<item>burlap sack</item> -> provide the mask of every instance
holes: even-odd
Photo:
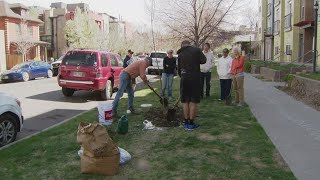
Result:
[[[87,174],[98,174],[108,176],[112,176],[118,173],[119,168],[120,154],[115,155],[107,157],[89,157],[84,154],[82,155],[81,156],[81,172]]]
[[[80,123],[78,128],[77,137],[77,141],[83,148],[87,156],[92,157],[108,157],[113,156],[119,154],[119,151],[117,147],[110,137],[107,131],[103,126],[99,125],[100,124],[96,122],[92,124],[84,123]]]

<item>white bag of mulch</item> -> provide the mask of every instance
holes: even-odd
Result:
[[[129,161],[131,160],[131,155],[125,150],[119,147],[118,147],[120,154],[120,165],[124,165],[125,164]]]

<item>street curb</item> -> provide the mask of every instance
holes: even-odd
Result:
[[[0,151],[10,147],[11,146],[28,139],[41,133],[49,130],[56,127],[61,125],[73,119],[83,115],[84,114],[96,108],[97,107],[93,108],[89,110],[83,112],[67,119],[51,126],[47,128],[40,130],[40,131],[33,134],[29,136],[27,136],[23,138],[13,142],[7,145],[0,148]]]
[[[40,130],[40,131],[33,134],[20,139],[0,148],[0,151],[5,149],[11,147],[11,146],[28,139],[37,135],[41,133],[49,130],[56,127],[61,125],[73,119],[83,115],[84,114],[88,112],[97,108],[98,107],[94,107],[94,108],[87,110],[86,110],[83,112],[67,119],[62,121],[47,128]],[[136,92],[137,91],[142,90],[144,86],[144,84],[145,83],[141,82],[137,84],[137,86],[141,84],[142,84],[142,86],[137,88]],[[159,80],[157,79],[152,79],[152,82],[149,82],[152,84],[157,82]]]

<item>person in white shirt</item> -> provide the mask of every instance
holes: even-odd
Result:
[[[213,68],[214,64],[213,59],[213,54],[210,50],[210,45],[209,43],[205,43],[203,47],[203,54],[206,56],[207,60],[205,64],[201,64],[200,66],[201,74],[201,86],[200,90],[201,94],[201,98],[205,97],[204,96],[204,84],[206,84],[206,96],[209,97],[210,95],[210,90],[211,72]]]
[[[217,66],[217,70],[220,80],[221,93],[220,98],[222,100],[226,100],[226,99],[230,94],[230,92],[232,84],[232,75],[231,71],[232,63],[233,59],[227,54],[229,54],[229,50],[227,48],[223,50],[223,55],[218,61]]]

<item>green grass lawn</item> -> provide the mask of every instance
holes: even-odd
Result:
[[[309,74],[300,74],[300,76],[301,76],[312,79],[316,80],[320,80],[320,73],[313,73]]]
[[[295,179],[294,175],[288,168],[260,125],[259,125],[247,106],[243,108],[225,106],[223,102],[218,102],[218,81],[214,80],[212,96],[202,101],[200,105],[200,118],[196,121],[202,126],[197,130],[189,133],[182,128],[168,128],[161,131],[143,131],[144,109],[139,108],[140,104],[149,103],[159,106],[157,97],[147,88],[136,93],[135,103],[136,109],[142,113],[138,115],[129,115],[129,132],[125,135],[113,135],[114,140],[118,145],[131,153],[133,159],[126,165],[120,168],[120,173],[114,178],[157,179],[251,179]],[[64,124],[0,151],[0,179],[104,179],[104,177],[91,175],[84,175],[80,173],[80,159],[76,153],[80,148],[76,141],[77,126],[81,122],[92,122],[97,121],[97,110],[93,110]],[[119,108],[119,112],[126,110],[127,99],[122,99]],[[178,79],[175,79],[174,94],[178,98]],[[116,130],[116,121],[113,126],[109,127],[110,132]]]
[[[282,71],[287,71],[291,69],[293,67],[303,67],[301,65],[291,64],[283,65],[277,64],[273,64],[269,67],[272,69]]]

